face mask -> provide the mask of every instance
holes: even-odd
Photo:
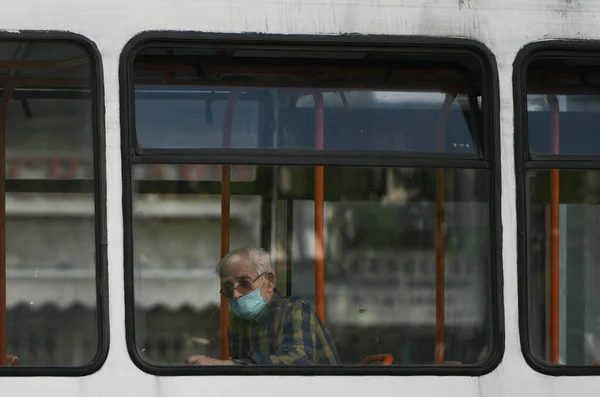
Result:
[[[229,305],[232,312],[240,318],[246,320],[255,318],[262,310],[266,306],[267,302],[260,294],[260,290],[264,281],[264,277],[263,280],[258,288],[238,299],[229,299]]]

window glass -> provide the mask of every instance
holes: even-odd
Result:
[[[314,66],[309,70],[301,65],[272,67],[277,60],[247,56],[234,56],[228,65],[200,59],[194,68],[186,64],[187,56],[175,54],[164,67],[170,77],[165,85],[165,73],[161,71],[148,72],[143,61],[136,62],[135,111],[137,144],[141,148],[227,148],[365,150],[459,154],[472,157],[480,155],[473,125],[479,105],[477,94],[466,95],[472,88],[460,70],[446,69],[444,77],[457,97],[448,107],[443,140],[439,137],[438,114],[447,96],[431,78],[443,72],[435,68],[426,75],[416,69],[399,72],[397,66],[381,67],[363,61],[346,68],[340,67]],[[407,74],[429,88],[425,93],[405,86],[403,80]],[[322,117],[325,133],[321,138],[315,131],[316,117]],[[329,79],[335,87],[314,91],[311,86],[322,84]],[[323,115],[315,116],[315,100],[322,103]],[[351,84],[381,86],[373,89],[353,88]],[[135,59],[147,59],[144,54]]]
[[[64,42],[32,42],[21,41],[0,43],[0,78],[3,83],[2,95],[6,100],[6,120],[0,120],[5,129],[6,214],[0,214],[0,223],[6,222],[6,252],[0,254],[6,256],[6,286],[6,308],[0,307],[5,314],[0,326],[6,329],[6,341],[0,341],[1,356],[9,356],[8,364],[16,364],[14,357],[18,357],[20,366],[45,367],[78,367],[90,365],[98,356],[100,343],[96,282],[97,249],[96,244],[97,227],[94,194],[94,104],[92,99],[93,75],[90,55],[81,45]]]
[[[600,213],[600,171],[586,169],[586,162],[579,162],[578,170],[564,169],[570,160],[562,155],[600,155],[599,140],[596,133],[600,112],[596,75],[587,61],[542,58],[533,61],[527,72],[527,136],[532,154],[555,154],[556,165],[537,165],[535,161],[529,161],[525,173],[526,244],[527,250],[527,338],[531,354],[539,361],[550,365],[591,366],[600,360],[600,312],[594,292],[600,279],[600,268],[597,263],[600,256],[597,241],[600,236],[598,217]]]
[[[600,253],[597,242],[600,237],[600,172],[596,170],[560,170],[560,183],[558,188],[553,187],[551,170],[533,170],[527,173],[528,205],[528,277],[531,288],[529,296],[529,335],[531,352],[537,359],[550,364],[575,365],[592,365],[600,360],[600,309],[595,300],[600,274],[600,268],[597,264]],[[560,200],[555,202],[556,216],[552,216],[553,207],[552,192],[558,190]],[[553,227],[558,229],[557,238],[553,240],[550,233]],[[552,277],[553,266],[557,271],[557,278]],[[553,289],[552,280],[558,281]],[[557,305],[552,305],[553,296]]]
[[[324,237],[325,243],[325,320],[343,364],[357,364],[369,354],[392,353],[398,365],[435,364],[436,296],[436,169],[405,168],[325,167]],[[186,357],[196,354],[218,357],[220,346],[219,319],[219,276],[214,272],[221,255],[220,186],[197,180],[168,181],[136,179],[134,202],[134,265],[137,347],[143,359],[154,364],[181,364]],[[444,173],[445,221],[445,290],[446,360],[477,365],[487,359],[490,352],[490,238],[488,170],[446,169]],[[229,236],[231,247],[269,245],[276,278],[276,287],[282,295],[299,296],[315,307],[314,167],[258,166],[257,171],[260,180],[276,177],[275,192],[272,185],[235,182],[231,185],[231,216]]]
[[[210,91],[202,92],[190,89],[180,90],[158,87],[136,88],[136,126],[138,130],[138,142],[141,148],[184,148],[195,147],[218,148],[224,147],[222,135],[223,122],[227,105],[227,95]],[[259,103],[254,99],[244,99],[236,103],[231,133],[231,147],[256,148],[260,146],[258,139],[258,133]]]
[[[133,155],[131,159],[131,230],[132,249],[126,261],[133,289],[134,316],[128,324],[134,327],[136,359],[155,367],[189,365],[322,365],[331,366],[380,365],[487,365],[497,352],[496,316],[494,312],[493,171],[485,92],[482,65],[478,59],[461,53],[423,59],[386,53],[285,51],[148,48],[137,52],[133,60]],[[240,253],[216,269],[226,252],[238,249]],[[331,159],[321,150],[335,150],[336,165],[320,165]],[[405,164],[410,157],[419,160],[419,167]],[[384,157],[389,164],[378,163]]]

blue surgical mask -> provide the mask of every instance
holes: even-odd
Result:
[[[264,277],[263,280],[258,288],[243,296],[238,299],[229,299],[229,306],[231,311],[237,316],[242,319],[247,320],[255,318],[264,308],[268,302],[260,295],[260,290],[264,281]]]

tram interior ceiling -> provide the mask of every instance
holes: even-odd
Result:
[[[495,273],[493,190],[489,79],[480,59],[471,53],[414,54],[348,49],[270,48],[150,44],[132,54],[128,73],[132,126],[129,136],[131,185],[132,240],[130,277],[135,308],[130,324],[136,336],[134,347],[141,362],[158,369],[182,364],[182,357],[197,354],[228,358],[228,301],[219,299],[219,280],[213,269],[227,250],[246,245],[259,246],[270,252],[280,294],[306,299],[329,329],[344,366],[372,364],[402,366],[480,366],[494,359],[498,343],[497,317],[494,310]],[[158,290],[155,279],[163,275]]]

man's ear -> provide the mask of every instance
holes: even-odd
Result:
[[[266,274],[266,278],[268,282],[269,287],[269,291],[270,291],[274,288],[276,279],[275,273],[274,272],[270,272]]]

